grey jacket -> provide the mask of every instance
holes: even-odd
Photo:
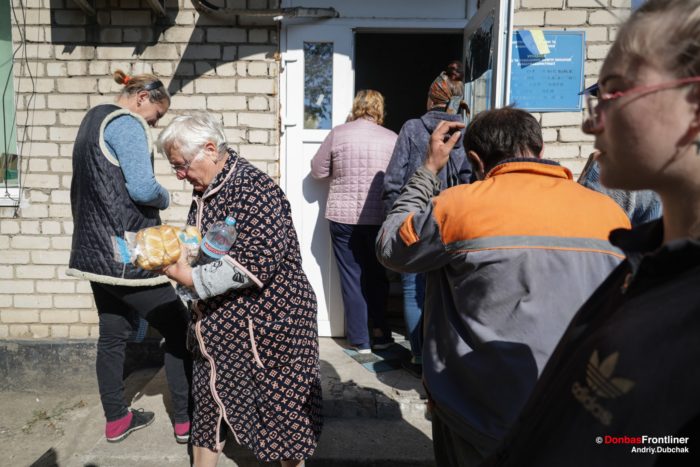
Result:
[[[401,189],[417,169],[422,166],[426,156],[430,137],[434,130],[441,121],[461,121],[460,116],[448,114],[441,111],[429,111],[420,118],[407,121],[401,129],[384,177],[384,190],[383,194],[384,212],[388,213],[399,194]],[[438,174],[442,189],[459,184],[470,183],[472,172],[471,164],[467,158],[462,144],[463,138],[460,139],[451,152],[449,164]]]
[[[551,352],[579,306],[621,260],[623,255],[607,241],[609,232],[617,228],[629,228],[629,222],[623,211],[610,198],[575,184],[569,170],[553,162],[530,159],[514,159],[493,169],[485,180],[444,190],[439,195],[440,180],[422,166],[410,179],[383,225],[377,239],[377,256],[386,267],[402,272],[426,272],[426,290],[424,321],[423,373],[426,386],[440,415],[448,425],[485,454],[497,444],[522,408]]]

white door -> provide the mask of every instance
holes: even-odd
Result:
[[[311,159],[331,128],[344,122],[351,109],[354,89],[354,71],[352,65],[352,31],[349,27],[308,24],[287,26],[283,39],[283,66],[282,113],[281,184],[291,204],[294,223],[299,237],[304,269],[317,295],[319,334],[323,336],[343,336],[345,323],[337,268],[331,245],[328,223],[324,216],[329,183],[325,180],[315,180],[309,176]]]
[[[282,177],[280,182],[292,206],[293,220],[299,237],[304,269],[317,295],[319,334],[323,336],[343,336],[345,325],[338,273],[332,249],[328,225],[324,217],[329,180],[314,180],[309,175],[311,159],[332,127],[344,123],[351,109],[354,90],[354,30],[376,30],[433,31],[463,29],[467,21],[458,17],[453,19],[435,18],[350,18],[319,21],[301,19],[297,22],[287,22],[282,26],[281,47],[283,51],[280,96],[282,125],[280,168]],[[506,91],[507,63],[502,57],[510,48],[502,43],[510,34],[510,0],[482,0],[476,13],[465,29],[465,43],[473,37],[483,37],[487,31],[488,63],[486,69],[466,86],[478,97],[478,85],[484,90],[482,94],[489,99],[482,106],[489,109],[507,101]],[[452,5],[462,8],[461,2],[453,1]],[[500,58],[497,64],[492,59],[496,57]],[[479,109],[474,103],[472,109]]]

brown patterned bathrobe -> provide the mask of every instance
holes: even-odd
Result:
[[[229,254],[238,267],[248,275],[255,285],[200,301],[195,306],[193,328],[198,344],[194,352],[193,388],[194,408],[191,440],[195,446],[217,449],[221,423],[225,423],[238,443],[252,450],[259,460],[268,462],[283,459],[305,459],[313,454],[321,431],[321,388],[319,370],[316,297],[302,269],[298,240],[292,222],[290,205],[281,189],[264,173],[229,149],[229,157],[222,172],[217,175],[203,195],[195,193],[187,223],[197,225],[204,235],[214,222],[230,215],[236,219],[238,237]]]

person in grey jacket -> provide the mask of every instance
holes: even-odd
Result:
[[[426,272],[425,333],[423,380],[433,403],[432,418],[436,465],[468,467],[478,465],[496,446],[522,408],[550,354],[578,307],[622,259],[622,253],[607,241],[610,230],[629,227],[629,221],[614,200],[574,183],[571,172],[554,161],[544,160],[541,130],[536,118],[521,109],[505,108],[482,112],[476,116],[465,133],[464,144],[480,181],[447,189],[441,192],[437,174],[447,161],[450,148],[461,137],[456,133],[445,141],[447,133],[464,125],[443,121],[433,133],[425,164],[411,177],[382,226],[377,242],[377,255],[384,266],[400,272]]]
[[[428,112],[419,118],[407,121],[401,129],[384,177],[384,187],[383,198],[385,214],[391,211],[393,205],[408,180],[424,162],[428,147],[430,136],[441,121],[462,122],[461,116],[455,113],[455,108],[448,109],[450,102],[460,101],[463,93],[461,82],[453,67],[460,62],[450,62],[448,69],[435,79],[429,88],[428,97]],[[403,309],[407,332],[411,347],[412,359],[409,368],[412,372],[420,373],[422,363],[422,329],[421,322],[423,310],[425,283],[424,274],[405,273],[401,275],[403,293]],[[460,137],[452,149],[446,166],[438,174],[441,189],[464,183],[469,183],[472,175],[471,165],[465,154]]]

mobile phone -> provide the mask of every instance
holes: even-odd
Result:
[[[446,142],[454,135],[455,132],[462,131],[462,128],[450,128],[446,134],[445,135],[443,141]]]

